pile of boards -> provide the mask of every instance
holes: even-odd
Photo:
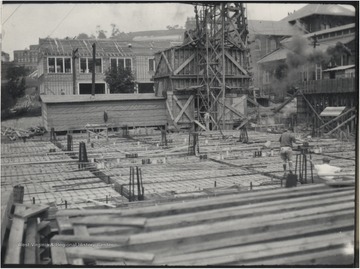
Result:
[[[39,205],[16,203],[9,202],[7,207],[2,215],[2,236],[1,240],[2,244],[2,264],[11,265],[17,264],[18,265],[46,265],[51,263],[50,254],[50,242],[51,232],[50,223],[47,219],[49,206],[45,205]]]
[[[355,192],[354,187],[333,188],[322,184],[310,184],[296,187],[253,191],[208,198],[136,208],[88,209],[71,209],[57,211],[56,216],[59,234],[51,238],[52,264],[140,266],[225,266],[294,265],[298,266],[321,265],[352,265],[354,261],[354,224]]]
[[[46,133],[46,129],[45,128],[41,126],[36,126],[38,127],[31,127],[26,130],[18,128],[6,127],[2,128],[1,134],[4,136],[6,136],[11,140],[13,141],[17,139],[24,139],[42,135]]]

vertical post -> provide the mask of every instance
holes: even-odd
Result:
[[[76,53],[78,52],[78,48],[72,51],[72,65],[73,71],[72,69],[73,73],[73,93],[75,96],[76,92],[76,60],[77,56]]]
[[[221,5],[222,11],[221,9],[222,17],[222,38],[221,42],[222,50],[222,83],[221,87],[222,93],[222,97],[223,109],[222,113],[223,117],[222,128],[224,131],[225,127],[225,117],[226,119],[225,110],[225,90],[226,92],[225,85],[225,74],[226,70],[225,65],[225,14],[225,5],[223,2]]]
[[[93,58],[92,56],[93,60],[92,73],[92,86],[91,93],[93,97],[95,94],[95,74],[96,60],[96,56],[95,58],[96,52],[96,46],[95,42],[92,46],[93,50]]]
[[[141,193],[140,184],[140,180],[139,167],[136,167],[137,183],[138,199],[139,200],[141,200]]]
[[[128,199],[130,203],[132,201],[131,196],[131,184],[132,180],[131,179],[132,175],[132,171],[133,167],[130,167],[130,171],[129,182],[129,198]]]
[[[68,134],[67,137],[67,151],[72,151],[73,146],[72,135]]]

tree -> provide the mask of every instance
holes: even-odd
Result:
[[[106,33],[108,32],[99,28],[102,26],[98,25],[96,27],[97,38],[101,39],[105,39],[107,38]]]
[[[85,33],[80,33],[77,37],[77,39],[89,39],[89,36]]]
[[[25,76],[29,73],[28,69],[22,66],[18,66],[12,65],[10,66],[9,66],[6,72],[6,77],[3,79],[6,80],[6,81],[3,86],[1,91],[2,95],[1,100],[2,109],[10,108],[12,105],[16,103],[16,100],[24,95],[26,87],[25,82]]]
[[[105,73],[105,82],[108,83],[110,89],[110,93],[133,93],[134,91],[135,84],[135,80],[133,75],[131,69],[118,66],[118,68],[109,68]]]
[[[117,25],[113,23],[111,25],[112,29],[111,33],[111,37],[116,37],[120,35],[121,33]]]

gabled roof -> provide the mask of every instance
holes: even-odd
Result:
[[[355,17],[355,12],[341,6],[332,4],[309,4],[289,15],[280,21],[286,21],[288,22],[313,15],[322,15],[343,16],[348,16]]]
[[[293,26],[286,21],[278,21],[258,20],[249,20],[248,23],[248,29],[250,34],[255,35],[265,35],[286,36],[291,36],[299,33],[301,31],[295,26]]]
[[[284,60],[287,58],[287,54],[292,52],[292,50],[284,46],[266,55],[257,62],[259,65],[259,63],[262,64],[270,62]],[[332,44],[328,43],[330,44],[319,44],[319,46],[317,46],[316,50],[325,51],[326,51],[328,47],[336,44]],[[305,51],[309,54],[314,50],[312,46],[310,44],[306,47]]]
[[[323,71],[323,72],[338,71],[344,70],[351,69],[355,68],[355,65],[347,65],[343,66],[340,66],[324,70]]]
[[[71,56],[73,50],[78,49],[78,55],[85,57],[92,57],[92,45],[96,43],[96,55],[102,57],[102,56],[109,57],[130,57],[134,55],[153,55],[156,51],[165,49],[171,46],[170,41],[133,42],[135,41],[120,41],[112,39],[55,39],[48,38],[39,40],[40,50],[44,55],[59,56]]]

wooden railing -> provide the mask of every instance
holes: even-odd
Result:
[[[337,79],[332,79],[318,80],[308,81],[301,84],[300,88],[303,92],[304,94],[323,93],[337,93],[354,92],[356,91],[355,86],[355,78],[341,78]]]

